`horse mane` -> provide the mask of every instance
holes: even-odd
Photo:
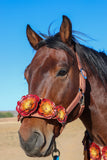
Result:
[[[93,49],[80,44],[76,44],[76,50],[81,60],[84,65],[86,64],[92,72],[95,75],[93,76],[98,76],[102,82],[104,86],[106,85],[107,81],[107,57],[105,53],[103,52],[99,52]]]
[[[71,41],[71,45],[74,45],[74,48],[78,55],[82,63],[83,64],[88,66],[88,67],[92,72],[94,76],[98,76],[103,84],[105,86],[107,82],[107,57],[105,53],[103,52],[99,52],[93,49],[80,44],[75,37],[76,36],[72,36]],[[74,56],[71,51],[69,47],[69,46],[62,42],[61,38],[60,37],[59,33],[58,33],[53,36],[48,36],[41,34],[41,35],[46,38],[45,39],[41,41],[37,44],[37,46],[38,50],[39,48],[46,45],[47,47],[56,49],[60,49],[64,50],[68,53],[73,57]]]

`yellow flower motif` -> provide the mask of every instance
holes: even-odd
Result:
[[[94,143],[92,143],[90,147],[90,160],[100,160],[101,158],[100,148]]]
[[[63,110],[59,110],[58,115],[58,116],[62,121],[64,118],[64,111]]]
[[[55,116],[56,112],[54,103],[47,99],[43,99],[42,101],[41,99],[41,102],[39,106],[38,113],[48,119],[50,119]]]
[[[26,116],[30,115],[35,112],[38,106],[40,99],[39,97],[35,95],[29,95],[31,94],[24,96],[23,96],[20,101],[17,102],[16,111],[17,109],[17,111],[20,115],[21,116]]]
[[[41,107],[44,112],[44,113],[49,114],[53,112],[53,108],[50,104],[46,102],[47,103],[42,104],[42,106]]]
[[[26,100],[28,99],[24,100],[22,104],[22,108],[25,110],[27,109],[31,109],[33,104],[34,104],[34,100],[32,99],[30,99]]]

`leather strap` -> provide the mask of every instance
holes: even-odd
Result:
[[[78,56],[76,52],[76,56],[78,65],[78,69],[80,70],[79,77],[79,90],[75,98],[67,108],[66,111],[67,115],[69,115],[71,113],[78,103],[80,103],[81,99],[82,99],[82,103],[80,105],[80,109],[78,114],[75,118],[75,119],[79,117],[81,116],[79,115],[81,115],[83,111],[85,106],[84,101],[84,95],[86,88],[86,81],[87,77],[86,73],[82,68],[82,66]]]

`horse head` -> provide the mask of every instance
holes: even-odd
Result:
[[[28,94],[36,95],[41,98],[45,98],[55,103],[56,106],[59,105],[63,106],[66,109],[74,99],[78,92],[79,86],[79,70],[75,53],[75,46],[72,39],[72,25],[69,19],[65,16],[63,16],[63,20],[60,27],[60,31],[55,36],[47,37],[46,39],[42,39],[38,34],[33,31],[29,25],[27,25],[27,29],[26,31],[28,39],[31,45],[36,51],[36,53],[33,59],[26,69],[24,74],[28,84]],[[46,156],[50,154],[52,150],[55,138],[59,136],[61,131],[62,125],[57,121],[53,119],[48,119],[33,117],[26,117],[22,119],[21,126],[19,130],[20,142],[22,147],[28,156],[32,156],[32,157],[36,156],[40,157],[41,156]],[[72,121],[78,113],[79,108],[75,107],[69,115],[66,123]]]

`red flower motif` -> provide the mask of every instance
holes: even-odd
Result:
[[[51,118],[55,117],[56,113],[55,104],[49,100],[47,99],[42,99],[40,105],[39,103],[38,113],[44,117],[48,119],[52,119]]]
[[[35,112],[38,106],[38,104],[40,100],[40,98],[39,97],[35,95],[29,95],[31,94],[24,96],[23,96],[20,101],[17,102],[17,104],[16,109],[19,114],[23,116],[28,116]]]
[[[90,146],[90,150],[89,148],[90,152],[90,160],[101,160],[101,155],[99,146],[97,145],[93,142]]]
[[[67,119],[67,116],[65,108],[61,106],[58,106],[56,107],[57,113],[56,119],[61,123],[65,123]]]
[[[57,119],[59,123],[64,124],[66,122],[67,118],[67,116],[65,108],[61,106],[57,106],[57,108],[54,103],[47,99],[44,99],[40,100],[40,98],[38,96],[34,95],[25,95],[27,96],[23,96],[20,101],[17,102],[17,104],[16,109],[19,114],[18,116],[18,120],[19,120],[24,117],[32,116],[36,117],[36,113],[38,113],[40,116],[40,118],[53,119]],[[42,114],[42,118],[41,116]]]
[[[103,147],[102,151],[102,155],[104,159],[105,160],[107,160],[107,146]]]

